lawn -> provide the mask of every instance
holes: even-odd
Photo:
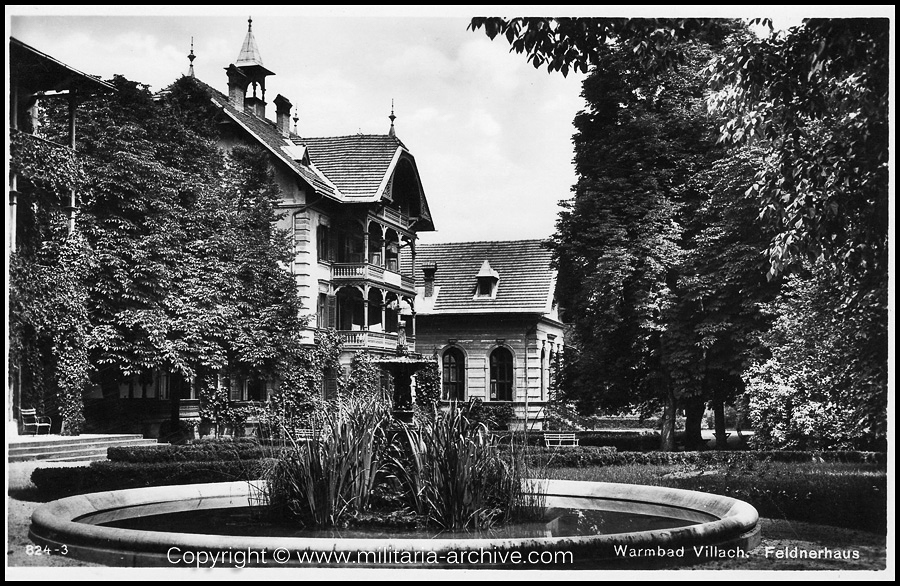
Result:
[[[703,462],[672,464],[587,465],[582,467],[543,468],[541,473],[551,478],[665,486],[714,493],[745,500],[756,507],[761,517],[762,544],[743,559],[712,561],[686,568],[697,570],[835,570],[845,571],[884,570],[886,566],[887,478],[885,465],[865,462],[778,462],[745,458],[729,462]],[[39,463],[10,464],[8,511],[8,567],[34,566],[65,567],[93,565],[71,559],[28,556],[25,552],[28,543],[27,531],[31,511],[44,500],[30,481],[31,472]]]
[[[798,521],[860,530],[885,535],[887,522],[887,475],[884,465],[865,463],[785,462],[747,460],[737,464],[715,463],[686,465],[634,464],[577,468],[547,468],[544,473],[551,478],[663,486],[718,494],[743,500],[755,506],[761,516],[775,520]]]

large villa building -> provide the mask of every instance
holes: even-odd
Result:
[[[418,294],[416,303],[418,322],[417,346],[422,354],[437,356],[441,363],[444,401],[465,401],[478,399],[489,405],[509,405],[514,413],[513,427],[522,427],[527,420],[529,429],[541,429],[547,416],[546,405],[554,396],[556,370],[564,348],[565,332],[555,295],[555,272],[551,267],[551,252],[538,240],[520,240],[431,244],[419,246],[415,257]]]
[[[417,246],[417,233],[435,229],[414,156],[395,133],[393,111],[386,134],[321,137],[301,137],[291,130],[292,103],[280,94],[267,103],[267,79],[275,74],[264,66],[252,29],[252,20],[235,62],[225,67],[221,84],[205,84],[218,111],[221,146],[227,148],[240,144],[256,145],[268,151],[283,198],[280,204],[282,228],[293,234],[293,262],[288,266],[310,319],[306,339],[312,345],[317,331],[334,328],[344,340],[341,364],[349,365],[355,353],[365,351],[387,364],[419,354],[442,361],[445,401],[477,399],[513,404],[518,419],[542,420],[541,408],[549,393],[550,369],[562,348],[563,336],[553,296],[554,281],[547,252],[536,241],[459,245]],[[116,398],[96,391],[92,399],[105,404],[88,419],[93,431],[131,431],[154,435],[170,413],[169,398],[179,397],[182,417],[197,417],[199,397],[193,386],[160,371],[122,381]],[[264,401],[274,389],[275,381],[227,380],[232,401]],[[83,84],[101,83],[82,74]]]

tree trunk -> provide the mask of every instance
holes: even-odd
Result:
[[[676,402],[674,393],[670,388],[666,395],[666,401],[662,418],[661,435],[661,440],[660,449],[663,451],[674,451],[675,445],[675,431],[676,409]]]
[[[177,425],[180,418],[180,401],[184,394],[184,387],[186,383],[185,377],[179,372],[173,372],[169,374],[170,388],[170,402],[171,408],[170,415],[170,419],[173,425],[173,429],[177,429]]]
[[[685,405],[685,431],[684,442],[686,450],[695,450],[702,449],[707,447],[702,438],[702,429],[703,417],[705,409],[705,403],[702,397],[693,397]]]
[[[716,444],[715,446],[717,450],[727,449],[727,437],[725,416],[723,394],[718,390],[714,391],[713,408],[715,419],[715,430]]]

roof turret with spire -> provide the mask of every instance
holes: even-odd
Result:
[[[195,77],[193,62],[196,57],[194,53],[194,41],[192,36],[191,39],[191,49],[188,58],[190,63],[188,73],[187,75],[190,77]]]
[[[234,67],[245,76],[253,91],[252,96],[246,97],[243,105],[261,118],[265,118],[265,78],[275,73],[264,67],[252,30],[252,16],[248,20],[248,30]],[[256,95],[259,88],[260,94]]]
[[[394,114],[394,102],[392,98],[391,113],[389,117],[391,123],[388,135],[392,137],[396,137],[395,129],[394,124],[394,120],[397,118]]]

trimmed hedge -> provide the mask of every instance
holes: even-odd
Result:
[[[250,460],[255,460],[271,456],[274,448],[263,446],[256,442],[215,442],[211,441],[181,445],[167,445],[163,444],[155,446],[111,447],[107,449],[107,456],[110,461],[119,462],[142,463],[175,462],[204,462]]]
[[[660,448],[660,438],[658,432],[646,431],[579,431],[575,434],[579,441],[579,446],[607,447],[613,449],[623,451],[654,451]],[[501,444],[509,443],[514,436],[517,442],[523,442],[524,433],[520,431],[514,432],[497,432]],[[543,431],[530,431],[527,435],[529,445],[539,447],[545,447]]]
[[[615,432],[593,431],[583,431],[576,434],[579,440],[579,446],[615,447],[618,451],[633,451],[637,452],[658,450],[660,446],[660,436],[658,432]]]
[[[42,497],[51,500],[79,494],[155,486],[252,480],[261,478],[269,461],[258,459],[246,461],[135,463],[96,461],[85,467],[38,468],[33,471],[31,479]]]
[[[617,466],[596,466],[544,469],[548,477],[572,480],[662,486],[718,494],[742,500],[754,506],[762,517],[801,521],[883,533],[886,527],[888,498],[886,470],[884,464],[861,462],[786,461],[774,462],[769,458],[755,462],[742,452],[734,462],[686,465],[672,464],[641,464]],[[852,453],[849,459],[856,460],[860,453]],[[873,459],[884,461],[882,453]]]
[[[623,465],[634,464],[659,465],[673,465],[726,464],[737,466],[765,461],[782,462],[812,462],[865,463],[886,464],[886,454],[882,452],[854,452],[850,451],[836,452],[764,451],[704,451],[682,452],[652,452],[616,451],[607,447],[576,446],[570,447],[546,449],[531,455],[530,464],[555,468]]]

